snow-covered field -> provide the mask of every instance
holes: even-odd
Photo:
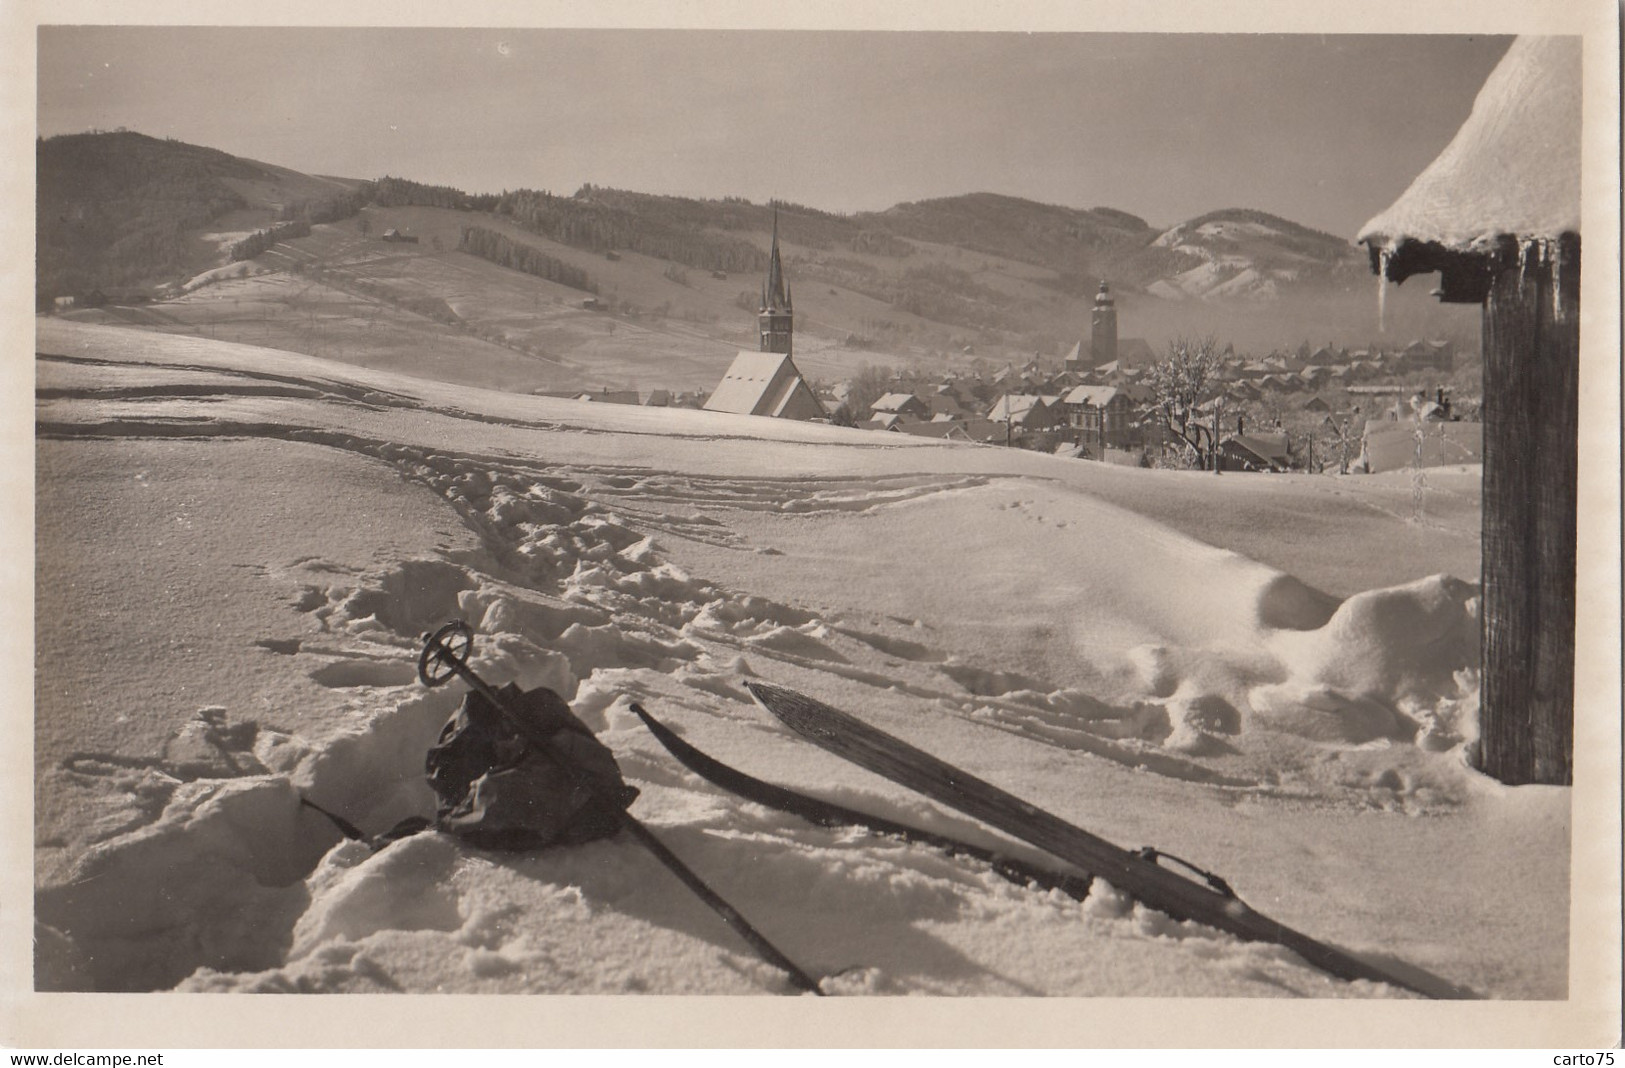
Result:
[[[976,863],[854,832],[824,830],[738,800],[682,769],[627,710],[635,699],[700,746],[758,777],[1045,860],[795,737],[747,699],[743,678],[779,682],[839,706],[1124,847],[1152,845],[1219,872],[1258,910],[1448,997],[1562,1000],[1568,988],[1570,790],[1500,787],[1465,767],[1477,706],[1478,468],[1348,478],[1154,473],[1004,450],[744,417],[578,403],[446,386],[247,346],[41,319],[38,329],[35,800],[37,986],[51,990],[775,994],[789,987],[633,841],[501,856],[425,833],[371,856],[298,802],[302,794],[373,832],[432,807],[421,760],[464,687],[425,690],[414,679],[420,633],[456,616],[477,626],[476,667],[490,681],[551,686],[572,701],[642,792],[632,811],[795,960],[840,994],[1405,998],[1397,988],[1329,979],[1288,952],[1147,912],[1099,886],[1086,902],[1012,885]]]

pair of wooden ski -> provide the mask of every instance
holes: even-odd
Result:
[[[1158,864],[1156,850],[1127,851],[852,716],[795,691],[751,680],[744,685],[761,707],[802,736],[834,754],[1037,847],[1111,885],[1144,905],[1173,917],[1212,926],[1244,940],[1273,943],[1289,949],[1311,965],[1337,978],[1384,983],[1432,998],[1439,995],[1262,915],[1237,897],[1223,880],[1202,871],[1202,883]]]

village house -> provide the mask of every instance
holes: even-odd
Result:
[[[598,392],[586,391],[575,394],[574,399],[587,402],[640,405],[639,393],[635,390],[613,390],[603,387]]]
[[[1136,405],[1128,392],[1112,386],[1085,385],[1074,388],[1061,399],[1061,406],[1073,440],[1078,443],[1117,448],[1131,448],[1141,443],[1142,438],[1136,417]]]
[[[1453,370],[1455,353],[1453,343],[1447,340],[1438,341],[1416,340],[1409,345],[1401,352],[1404,370],[1408,372],[1433,371],[1448,374]]]
[[[992,405],[984,418],[1008,427],[1012,434],[1045,431],[1062,424],[1063,420],[1058,397],[1026,394],[1007,394]]]
[[[976,419],[964,420],[955,419],[917,423],[906,423],[895,425],[892,429],[897,432],[913,436],[937,439],[984,443],[1003,442],[1005,431],[1003,425],[987,420]]]
[[[1261,398],[1263,393],[1255,382],[1244,380],[1229,386],[1225,391],[1226,396],[1242,402],[1255,401]]]
[[[885,394],[871,406],[871,419],[877,419],[886,415],[896,416],[899,421],[920,421],[930,419],[933,410],[914,393],[899,392]]]
[[[1291,465],[1286,434],[1261,434],[1238,434],[1222,439],[1219,448],[1219,459],[1220,469],[1226,471],[1259,472],[1281,472],[1289,470]]]
[[[903,425],[903,421],[895,413],[882,413],[869,419],[862,421],[857,424],[860,429],[886,431],[894,430]]]
[[[937,386],[926,398],[933,419],[945,416],[956,418],[964,418],[972,416],[972,410],[956,386],[946,382]]]
[[[826,409],[832,411],[846,404],[851,392],[851,384],[847,382],[841,382],[831,385],[827,385],[817,390],[820,401]]]
[[[1452,422],[1400,420],[1385,417],[1367,421],[1361,438],[1359,456],[1354,465],[1356,470],[1373,474],[1396,470],[1481,463],[1483,456],[1483,424],[1475,422]]]

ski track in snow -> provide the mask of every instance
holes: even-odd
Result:
[[[738,684],[751,674],[837,687],[840,704],[870,694],[882,709],[923,708],[1071,760],[1072,753],[1209,791],[1226,805],[1288,801],[1344,809],[1449,812],[1464,799],[1456,780],[1423,755],[1470,741],[1477,650],[1461,647],[1475,589],[1443,578],[1306,610],[1292,590],[1260,593],[1259,616],[1307,611],[1315,619],[1256,626],[1260,637],[1229,673],[1198,663],[1214,650],[1158,643],[1122,651],[1139,698],[1122,702],[996,667],[934,641],[930,625],[766,598],[688,572],[671,561],[668,544],[768,555],[731,517],[877,515],[999,488],[1001,475],[928,471],[795,478],[653,470],[430,445],[350,430],[344,413],[426,412],[498,426],[585,432],[548,419],[493,418],[359,382],[140,356],[40,356],[40,441],[275,439],[325,447],[382,464],[443,500],[477,537],[477,546],[363,572],[313,556],[256,569],[268,587],[290,592],[288,632],[244,636],[255,656],[276,658],[335,696],[333,729],[300,733],[218,707],[203,708],[153,757],[74,751],[53,772],[60,787],[93,798],[71,876],[38,892],[40,986],[48,988],[337,991],[786,992],[785,984],[693,901],[651,875],[650,860],[623,841],[521,857],[484,854],[426,833],[370,857],[298,802],[301,794],[374,833],[433,806],[421,773],[423,750],[459,700],[453,690],[422,691],[414,675],[421,634],[456,616],[477,628],[475,667],[489,679],[558,689],[610,746],[652,810],[651,827],[805,966],[827,975],[832,993],[1022,994],[1145,989],[1137,959],[1193,960],[1159,993],[1390,997],[1394,990],[1331,981],[1275,947],[1250,945],[1113,900],[1108,886],[1083,904],[1010,886],[976,865],[866,835],[814,828],[717,792],[673,763],[625,708],[638,699],[679,729],[747,755],[779,733]],[[967,931],[967,915],[998,940],[1073,945],[1102,964],[1090,977],[1002,975]],[[971,823],[893,791],[820,782],[831,800],[1021,850]],[[1348,753],[1351,776],[1340,785],[1272,761],[1329,745]],[[1428,626],[1440,656],[1418,658],[1411,646]],[[1288,666],[1259,676],[1254,659]],[[549,908],[505,906],[515,895]],[[244,406],[290,404],[279,414]]]

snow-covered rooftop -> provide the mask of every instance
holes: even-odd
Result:
[[[1103,407],[1118,395],[1119,391],[1116,387],[1100,385],[1082,385],[1075,388],[1065,395],[1064,403],[1071,405],[1091,405],[1095,407]]]
[[[1572,35],[1517,38],[1478,94],[1471,113],[1449,145],[1394,204],[1364,225],[1356,239],[1379,251],[1394,252],[1411,243],[1433,244],[1452,252],[1487,251],[1497,239],[1508,235],[1525,240],[1554,239],[1566,233],[1578,233],[1580,214],[1581,112],[1581,38]]]
[[[802,379],[788,354],[741,350],[706,405],[706,410],[739,414],[779,414]]]
[[[877,412],[896,412],[912,402],[917,407],[920,403],[915,395],[905,392],[887,393],[874,403],[871,410]]]

